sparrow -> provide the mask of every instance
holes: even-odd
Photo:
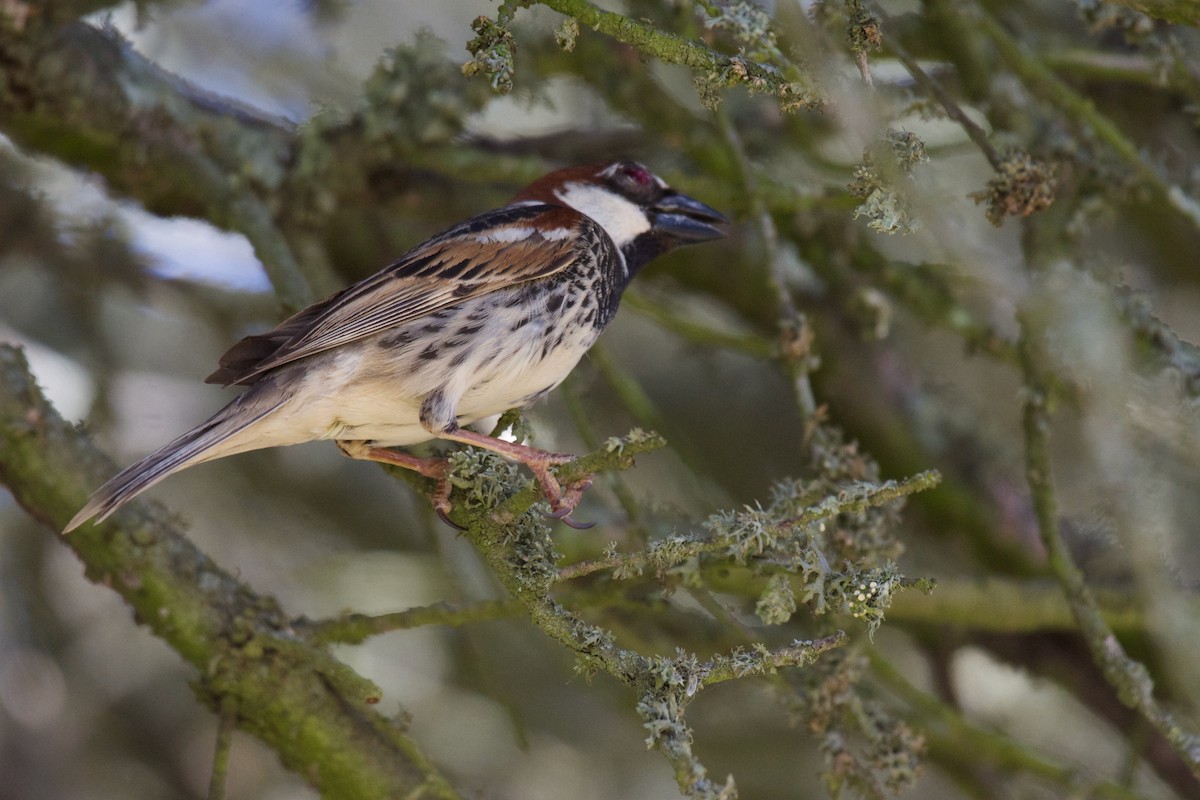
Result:
[[[472,422],[538,401],[561,383],[613,319],[625,286],[647,263],[678,246],[726,236],[727,218],[706,204],[673,190],[639,162],[620,161],[556,170],[529,184],[507,206],[473,217],[415,247],[385,269],[297,313],[268,332],[245,337],[225,353],[206,383],[246,386],[245,391],[203,423],[130,466],[100,487],[64,529],[67,533],[94,517],[99,523],[137,495],[172,474],[203,462],[251,450],[333,439],[347,456],[408,468],[437,481],[431,504],[447,524],[450,507],[449,461],[444,458],[421,458],[397,449],[437,438],[488,449],[529,468],[556,517],[579,528],[570,516],[591,478],[562,487],[550,469],[573,457],[491,437],[465,427]]]

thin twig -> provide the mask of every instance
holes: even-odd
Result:
[[[1000,170],[1004,160],[992,145],[985,130],[972,120],[940,83],[930,76],[894,37],[888,37],[887,47],[905,67],[914,79],[943,109],[950,118],[955,120],[972,141],[982,152],[994,169]]]
[[[803,420],[810,420],[817,411],[815,397],[809,377],[810,367],[814,362],[811,356],[811,337],[805,317],[798,309],[789,289],[784,269],[778,232],[770,212],[759,195],[753,169],[731,118],[724,109],[719,109],[715,114],[718,127],[737,166],[740,179],[766,254],[766,278],[777,299],[781,317],[782,358],[790,376],[797,404]]]
[[[1195,226],[1200,227],[1200,202],[1186,194],[1180,186],[1172,184],[1142,156],[1141,149],[1114,124],[1110,118],[1097,109],[1093,101],[1082,96],[1059,78],[1039,59],[1027,51],[990,15],[981,11],[976,20],[979,29],[992,43],[1000,56],[1014,73],[1033,93],[1054,106],[1056,110],[1086,129],[1098,140],[1102,142],[1162,201],[1182,214]]]
[[[874,677],[914,711],[922,725],[924,735],[931,740],[931,755],[945,762],[969,757],[972,762],[986,763],[1007,773],[1021,772],[1052,782],[1061,789],[1063,795],[1105,798],[1113,800],[1139,800],[1144,796],[1112,781],[1086,778],[1079,770],[1060,766],[1045,760],[1007,735],[973,724],[951,706],[927,694],[911,684],[899,670],[874,650],[868,652]]]
[[[292,626],[307,633],[313,642],[324,643],[358,644],[372,636],[394,631],[433,625],[461,626],[472,623],[511,617],[519,613],[519,605],[511,600],[491,600],[457,607],[441,602],[430,605],[411,608],[403,611],[374,615],[352,613],[332,619],[313,621],[299,621]]]
[[[1041,329],[1026,311],[1018,315],[1021,328],[1019,346],[1026,389],[1023,415],[1026,473],[1039,529],[1049,565],[1062,586],[1076,622],[1096,664],[1124,704],[1138,711],[1160,732],[1196,776],[1200,778],[1200,736],[1186,728],[1153,697],[1153,682],[1142,664],[1129,657],[1107,622],[1060,532],[1049,444],[1050,417],[1047,405],[1047,391],[1040,367],[1043,346]]]
[[[661,570],[704,554],[725,551],[733,544],[726,538],[677,537],[674,541],[653,544],[646,550],[625,554],[613,553],[600,558],[563,567],[558,571],[557,582],[575,579],[603,570],[620,570],[634,574],[649,568]],[[778,523],[780,528],[793,528],[812,524],[845,513],[858,513],[936,486],[942,479],[937,471],[926,471],[901,481],[887,481],[859,495],[834,498],[807,509],[802,513]]]
[[[236,728],[237,716],[237,700],[231,696],[226,696],[221,700],[214,757],[207,798],[211,800],[223,800],[226,796],[226,785],[233,735]]]
[[[741,334],[722,331],[710,326],[695,322],[691,317],[675,311],[667,304],[657,298],[652,298],[637,290],[627,290],[623,296],[623,304],[641,313],[663,327],[692,343],[711,348],[719,348],[743,353],[752,357],[766,359],[778,355],[777,347],[767,339],[754,334]]]

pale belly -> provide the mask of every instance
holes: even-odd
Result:
[[[420,421],[421,404],[431,393],[441,391],[451,402],[459,424],[464,424],[539,400],[567,376],[597,337],[594,329],[570,328],[560,337],[553,325],[548,332],[543,322],[529,321],[513,331],[512,315],[493,308],[485,325],[465,344],[447,348],[436,358],[422,358],[422,353],[436,337],[425,336],[408,347],[390,347],[386,341],[397,332],[378,336],[358,347],[320,355],[306,365],[301,387],[278,412],[258,425],[265,438],[290,439],[288,443],[318,439],[371,440],[382,446],[405,446],[437,438]],[[547,348],[548,339],[558,345]]]

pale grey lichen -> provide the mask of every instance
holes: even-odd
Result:
[[[573,52],[580,29],[578,21],[574,17],[569,17],[555,30],[554,35],[556,43],[564,52]]]
[[[848,187],[851,195],[860,198],[863,202],[855,209],[854,218],[867,217],[870,229],[890,234],[912,232],[920,226],[912,213],[911,205],[906,196],[906,183],[915,167],[929,160],[923,143],[914,133],[888,128],[880,144],[864,151],[863,159],[853,172],[853,178]]]
[[[515,69],[516,42],[507,26],[485,16],[481,16],[472,21],[472,29],[477,35],[466,45],[473,58],[462,65],[462,74],[472,76],[481,73],[488,77],[492,90],[499,94],[509,94],[513,88],[513,73]]]
[[[788,574],[778,573],[769,579],[766,587],[757,601],[755,610],[757,615],[765,624],[772,625],[784,624],[790,619],[797,607],[796,595],[791,586]]]

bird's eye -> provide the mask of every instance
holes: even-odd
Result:
[[[623,174],[640,186],[647,186],[653,182],[653,177],[649,171],[640,165],[627,165],[622,170]]]

